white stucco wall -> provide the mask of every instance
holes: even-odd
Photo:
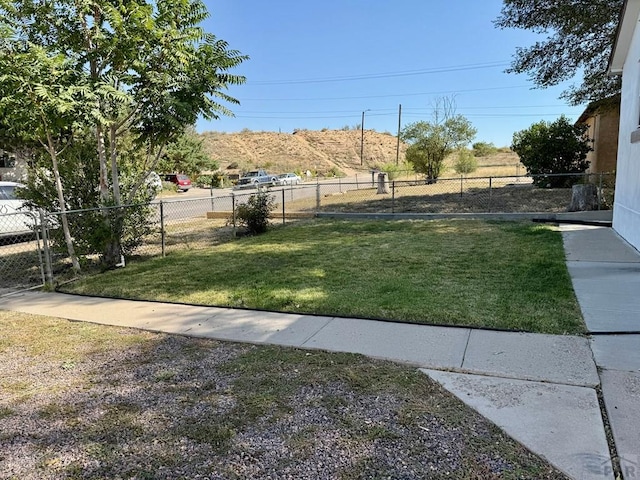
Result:
[[[624,238],[637,249],[640,250],[640,142],[631,143],[631,133],[637,130],[639,126],[640,108],[640,28],[636,26],[631,44],[623,67],[620,127],[619,137],[615,197],[613,216],[613,228]]]

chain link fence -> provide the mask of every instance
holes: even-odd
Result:
[[[35,287],[44,284],[44,266],[41,248],[41,241],[36,227],[38,223],[38,215],[32,212],[11,212],[0,214],[0,294],[13,289],[25,289]]]
[[[330,213],[425,213],[554,213],[567,211],[572,199],[572,188],[541,188],[533,184],[535,179],[541,183],[546,180],[561,178],[569,183],[595,184],[597,192],[596,209],[612,209],[615,178],[613,174],[578,174],[573,175],[513,176],[495,177],[464,177],[429,180],[387,180],[379,177],[375,182],[351,183],[342,182],[318,185],[319,190],[315,207],[316,211]],[[310,207],[300,202],[298,206],[305,208]]]
[[[148,204],[44,214],[26,213],[0,214],[0,290],[28,288],[73,277],[68,243],[74,248],[75,254],[88,264],[99,259],[114,225],[121,231],[120,244],[123,254],[120,264],[139,258],[166,256],[178,251],[206,248],[229,240],[242,231],[234,213],[239,205],[246,203],[257,189],[231,191],[227,194],[216,196],[213,189],[208,196],[157,201]],[[261,190],[269,195],[275,207],[271,215],[271,223],[284,223],[320,213],[421,214],[464,213],[550,213],[567,211],[571,198],[571,188],[538,188],[530,176],[448,178],[435,181],[417,178],[388,181],[384,176],[373,175],[369,178],[352,180],[338,179],[292,186],[265,188]],[[590,183],[597,187],[597,209],[612,208],[615,179],[613,174],[566,176],[569,182]],[[67,243],[62,226],[65,221],[68,225],[71,237]]]

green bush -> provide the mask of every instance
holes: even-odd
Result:
[[[511,148],[520,158],[521,163],[525,166],[529,175],[535,175],[533,182],[536,186],[544,188],[569,188],[581,179],[581,174],[585,172],[589,166],[587,158],[588,153],[592,151],[591,142],[587,134],[588,126],[583,124],[575,124],[563,115],[553,122],[541,121],[532,125],[527,129],[514,133]],[[555,174],[574,174],[570,176],[559,176]]]
[[[472,145],[473,152],[473,156],[478,157],[485,157],[494,154],[498,152],[498,150],[493,143],[481,142],[477,142]]]
[[[246,227],[249,234],[254,235],[260,234],[267,231],[269,223],[269,216],[275,207],[275,202],[269,193],[265,192],[259,192],[250,196],[246,204],[241,204],[236,207],[236,218],[240,225]]]
[[[326,172],[325,177],[343,177],[346,175],[335,166],[333,166]]]
[[[212,185],[213,176],[209,174],[201,174],[196,177],[195,182],[196,186],[200,188],[210,188]]]
[[[465,148],[459,150],[455,161],[453,165],[454,169],[457,174],[468,174],[476,171],[478,167],[478,163],[473,153]]]
[[[393,163],[387,163],[377,168],[377,169],[383,172],[387,173],[388,179],[392,181],[398,178],[401,172],[400,166]]]
[[[162,181],[162,190],[164,191],[173,192],[177,192],[177,185],[172,182],[166,181]]]

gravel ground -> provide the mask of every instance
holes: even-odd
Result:
[[[0,311],[0,329],[10,334],[0,341],[0,477],[4,479],[209,479],[283,479],[566,478],[413,369],[358,356],[234,344],[49,320],[33,317],[16,319],[15,314]],[[25,332],[31,323],[38,340],[45,343],[33,348]]]

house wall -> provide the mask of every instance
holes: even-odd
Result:
[[[623,69],[623,81],[621,103],[620,129],[619,136],[615,198],[613,216],[613,228],[635,248],[640,250],[640,139],[632,143],[632,133],[638,131],[640,119],[640,29],[636,27],[633,36],[629,51],[626,57]]]
[[[604,173],[616,171],[620,117],[619,108],[611,110],[606,109],[602,112],[597,112],[579,121],[588,127],[587,136],[593,141],[591,146],[594,149],[588,153],[586,158],[590,163],[588,173]]]
[[[597,154],[592,165],[590,165],[590,172],[594,173],[607,172],[612,172],[616,170],[619,132],[619,110],[616,109],[596,115],[595,119],[596,127],[596,149],[595,153]]]

